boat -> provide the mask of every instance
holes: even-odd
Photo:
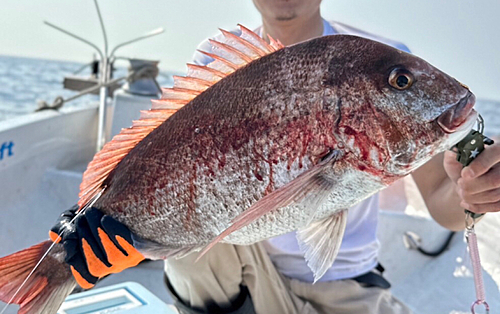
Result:
[[[111,79],[110,74],[113,54],[107,55],[101,53],[99,78],[89,79],[70,79],[83,94],[99,90],[100,102],[77,107],[64,107],[64,100],[45,106],[35,112],[0,122],[0,199],[2,203],[0,213],[0,256],[7,255],[47,239],[48,231],[63,210],[68,209],[78,201],[79,186],[85,169],[98,149],[122,128],[130,126],[131,121],[139,117],[139,110],[150,109],[150,99],[158,97],[160,91],[154,77],[156,61],[132,60],[128,78],[136,77],[125,84],[117,86],[124,78]],[[386,269],[385,275],[391,283],[394,295],[410,306],[417,313],[468,313],[475,296],[470,264],[466,260],[467,253],[462,231],[454,236],[446,250],[437,257],[425,256],[417,250],[408,249],[408,231],[416,243],[421,238],[420,246],[432,250],[441,245],[450,234],[431,219],[410,176],[382,192],[379,231],[381,246],[380,260]],[[477,226],[487,300],[492,309],[500,309],[500,260],[499,237],[488,234],[500,227],[500,215],[488,214]],[[103,279],[95,287],[99,293],[95,294],[84,293],[81,298],[93,302],[116,285],[125,282],[139,283],[165,304],[173,304],[172,299],[165,288],[162,261],[150,261],[141,264],[137,267]],[[484,112],[487,128],[490,124],[496,132],[488,136],[500,136],[500,122]],[[478,100],[478,109],[500,106],[499,102]],[[79,295],[71,295],[65,304],[67,308]],[[110,308],[117,313],[128,313],[126,308]],[[10,306],[5,313],[16,313],[15,306]],[[149,38],[160,31],[156,31],[137,39]],[[102,313],[94,311],[70,313]],[[110,86],[116,90],[110,94]],[[68,32],[51,24],[60,31]],[[130,284],[135,289],[142,289]]]

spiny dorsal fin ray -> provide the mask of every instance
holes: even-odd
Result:
[[[230,61],[219,56],[215,54],[200,50],[196,50],[199,52],[215,60],[214,62],[220,62],[221,64],[220,66],[224,72],[228,71],[229,72],[233,71],[239,68],[239,66]],[[227,68],[230,68],[225,71],[223,70]]]
[[[109,142],[94,157],[84,174],[80,189],[80,199],[78,203],[81,208],[89,202],[101,189],[103,183],[109,174],[118,164],[140,141],[177,111],[215,83],[256,59],[285,47],[278,41],[271,38],[269,44],[259,36],[245,27],[238,25],[241,32],[240,36],[221,30],[223,35],[219,41],[210,40],[213,46],[212,51],[205,53],[215,60],[206,66],[187,64],[188,70],[186,77],[174,76],[174,87],[162,89],[162,99],[152,101],[152,109],[148,111],[142,111],[140,119],[132,122],[132,128],[124,129]]]
[[[230,32],[220,29],[220,30],[226,38],[226,39],[231,40],[231,45],[232,43],[234,48],[235,47],[241,51],[245,52],[246,55],[253,55],[252,59],[258,58],[266,55],[267,53],[265,52],[261,49],[252,44],[246,40]]]
[[[236,57],[240,60],[234,60],[239,64],[246,64],[252,61],[253,60],[252,56],[250,56],[241,51],[234,47],[228,44],[223,43],[213,40],[210,39],[209,41],[212,45],[214,49],[214,51],[220,50],[220,53],[230,56]]]
[[[174,87],[184,88],[191,89],[195,89],[201,91],[201,90],[205,90],[209,87],[210,87],[211,83],[207,81],[190,77],[173,76],[174,80]]]

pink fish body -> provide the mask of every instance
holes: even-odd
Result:
[[[94,206],[126,225],[134,234],[134,245],[144,256],[155,259],[182,255],[194,251],[206,250],[218,242],[249,244],[298,229],[298,239],[316,279],[320,278],[335,258],[345,226],[345,210],[408,174],[433,156],[449,148],[468,133],[476,119],[473,94],[461,84],[419,58],[374,41],[358,37],[339,35],[319,38],[289,47],[283,47],[272,39],[269,45],[244,28],[240,37],[224,32],[226,39],[223,43],[213,42],[215,61],[207,67],[191,66],[187,78],[177,78],[174,88],[166,89],[162,100],[153,103],[153,108],[129,129],[125,129],[96,156],[84,176],[80,203],[81,207],[96,199]],[[44,281],[43,292],[30,299],[17,299],[22,304],[21,313],[54,313],[75,282],[62,260],[63,248],[57,244],[33,277],[32,286]],[[12,256],[0,260],[0,299],[7,301],[23,280],[19,275],[30,271],[29,266],[12,269]],[[47,248],[43,244],[12,255],[36,260]],[[25,296],[31,291],[29,285],[20,294]],[[58,294],[57,298],[48,300],[51,294]]]

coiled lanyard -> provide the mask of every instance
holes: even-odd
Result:
[[[474,227],[477,219],[478,219],[485,214],[477,214],[465,209],[466,216],[465,221],[466,230],[465,233],[469,253],[471,258],[476,294],[476,300],[471,307],[471,313],[476,314],[475,310],[477,306],[483,305],[487,314],[489,313],[489,306],[486,299],[480,259],[477,242],[477,238]],[[473,130],[461,141],[455,145],[452,149],[457,155],[457,160],[465,167],[469,165],[484,149],[485,145],[492,145],[494,141],[483,135],[484,127],[484,119],[479,114],[478,118],[478,130]]]

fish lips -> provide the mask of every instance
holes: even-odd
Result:
[[[457,131],[468,119],[471,115],[475,115],[475,111],[473,109],[475,102],[475,96],[469,90],[465,97],[464,97],[456,104],[449,108],[438,117],[437,120],[438,125],[442,128],[445,133],[453,133]]]

